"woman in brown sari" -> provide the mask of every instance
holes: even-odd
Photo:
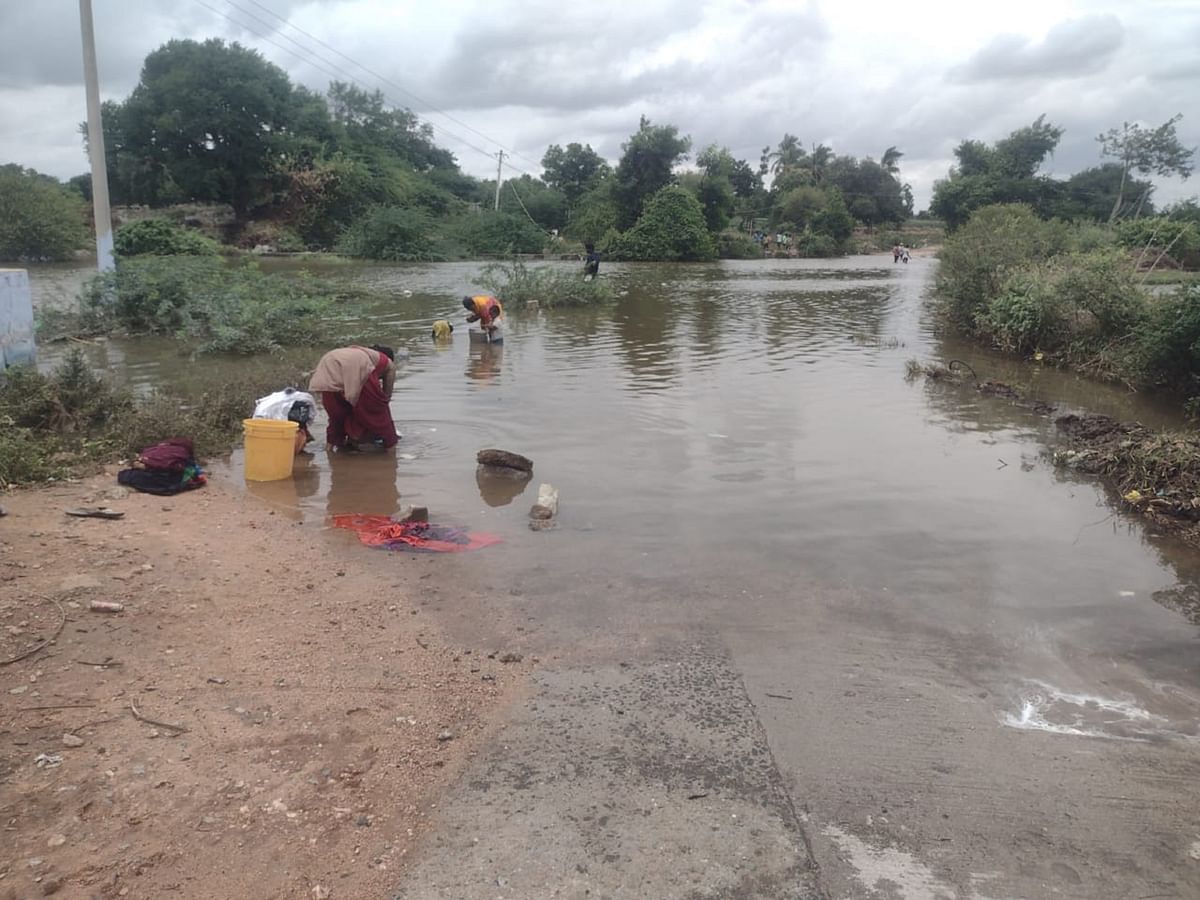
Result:
[[[309,391],[320,394],[329,419],[327,430],[327,447],[357,449],[358,443],[379,439],[384,447],[394,447],[398,438],[389,405],[393,390],[395,375],[395,351],[379,344],[369,348],[355,345],[330,351],[322,357],[310,380]]]

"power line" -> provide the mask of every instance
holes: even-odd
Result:
[[[335,64],[321,57],[294,41],[295,45],[305,52],[301,54],[272,40],[262,33],[202,0],[193,0],[199,5],[220,16],[238,27],[304,63],[310,65],[336,80],[346,80],[366,90],[366,87],[359,80],[337,68]],[[495,155],[491,152],[482,148],[442,126],[432,123],[428,123],[430,127],[439,132],[445,137],[490,158]],[[247,15],[251,15],[227,0],[230,6]],[[335,66],[333,70],[313,61],[315,60]]]
[[[511,156],[519,158],[540,169],[540,164],[505,146],[499,141],[440,109],[425,99],[407,89],[402,85],[384,76],[301,28],[256,0],[246,0],[255,6],[272,16],[288,27],[296,31],[382,82],[391,86],[398,91],[452,122],[495,145]],[[230,6],[236,6],[230,0]]]

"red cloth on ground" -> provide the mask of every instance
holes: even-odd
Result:
[[[366,545],[386,549],[432,552],[459,552],[487,547],[502,542],[498,536],[484,533],[470,532],[460,528],[423,522],[396,523],[386,516],[349,514],[333,516],[333,526],[357,532],[360,541]]]
[[[348,439],[355,442],[367,442],[376,437],[382,438],[384,447],[394,447],[398,439],[388,400],[384,393],[381,378],[390,360],[381,353],[379,363],[362,387],[357,404],[351,406],[342,392],[321,391],[322,402],[329,418],[327,429],[327,443],[341,447]]]
[[[192,440],[185,438],[172,438],[146,448],[139,454],[138,461],[147,469],[174,472],[183,472],[189,465],[194,463],[194,450]]]

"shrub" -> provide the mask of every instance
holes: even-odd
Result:
[[[1160,253],[1164,253],[1188,267],[1200,266],[1200,228],[1193,222],[1161,216],[1122,221],[1116,229],[1117,241],[1121,246],[1138,252],[1146,266],[1153,264]]]
[[[546,234],[522,214],[518,215],[504,212],[486,211],[470,215],[461,220],[455,231],[460,242],[471,256],[510,256],[514,254],[532,254],[542,252],[546,242]]]
[[[89,368],[80,353],[72,353],[49,375],[30,368],[9,369],[0,379],[0,419],[7,423],[0,431],[0,486],[32,483],[65,477],[75,467],[132,455],[158,441],[178,436],[192,438],[199,456],[225,452],[239,439],[242,420],[252,412],[255,399],[283,386],[303,384],[303,375],[294,367],[275,363],[262,365],[231,380],[218,375],[213,383],[192,383],[191,393],[178,397],[160,393],[138,399],[121,387],[114,386]]]
[[[973,213],[967,222],[949,237],[941,253],[938,284],[950,316],[961,325],[972,326],[977,316],[1001,293],[1010,277],[1022,268],[1041,263],[1067,247],[1069,235],[1060,224],[1042,221],[1029,206],[1018,204],[1000,204],[981,208]]]
[[[376,207],[354,221],[337,239],[336,250],[339,254],[352,257],[401,262],[408,261],[432,261],[445,258],[432,236],[432,221],[428,215],[420,211],[396,207]]]
[[[1010,279],[1001,292],[990,300],[986,308],[978,313],[976,323],[978,330],[990,336],[996,345],[1002,349],[1026,354],[1036,349],[1055,350],[1061,347],[1069,337],[1065,305],[1057,293],[1052,276],[1044,272],[1020,273]]]
[[[641,216],[633,227],[614,241],[609,249],[611,255],[619,259],[666,261],[703,261],[716,259],[717,247],[707,227],[702,208],[696,197],[683,188],[675,185],[668,185],[657,192],[648,200]]]
[[[508,264],[492,263],[485,268],[477,281],[506,304],[516,308],[534,305],[546,308],[590,305],[611,300],[613,293],[603,278],[585,281],[579,271],[571,271],[558,267],[530,268],[518,260]]]
[[[723,232],[718,237],[718,256],[723,259],[758,259],[763,257],[764,253],[762,245],[743,234],[736,232]]]
[[[131,334],[165,334],[195,342],[197,352],[255,353],[317,343],[323,335],[322,318],[331,310],[332,298],[306,281],[265,274],[253,266],[228,267],[218,259],[147,257],[123,260],[116,271],[92,280],[81,299],[81,324],[88,333],[105,333],[119,329]]]
[[[114,237],[114,250],[117,255],[123,257],[142,255],[173,256],[178,255],[213,256],[219,252],[219,244],[204,235],[161,218],[150,218],[129,223],[119,228]]]
[[[1155,298],[1149,306],[1148,313],[1137,329],[1136,342],[1136,354],[1138,373],[1146,383],[1194,388],[1200,377],[1200,285],[1194,284],[1176,290],[1169,295]]]
[[[54,179],[14,165],[0,166],[0,260],[59,260],[68,258],[87,243],[89,230],[86,206],[80,195],[62,186]]]

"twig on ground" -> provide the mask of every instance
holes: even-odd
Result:
[[[793,700],[794,698],[790,696],[783,695],[770,693],[765,693],[765,696],[769,698],[789,700]]]
[[[87,703],[62,704],[54,705],[48,705],[18,708],[19,711],[35,711],[82,708],[92,708],[97,705],[94,701]]]
[[[20,654],[10,658],[0,661],[0,666],[4,666],[12,664],[22,660],[40,651],[53,642],[58,636],[64,628],[67,616],[64,607],[56,600],[51,600],[58,608],[61,617],[58,625],[51,636],[41,641],[33,647]]]
[[[160,721],[149,718],[143,715],[136,706],[135,702],[131,697],[130,702],[130,710],[135,719],[144,723],[172,730],[181,733],[187,733],[191,730],[184,726]]]
[[[82,660],[73,660],[73,662],[83,665],[105,668],[110,667],[119,667],[124,665],[121,661],[109,659],[103,662],[98,662]]]

